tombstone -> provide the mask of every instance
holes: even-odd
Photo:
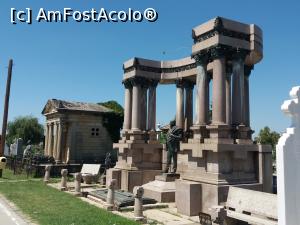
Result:
[[[14,143],[10,145],[10,155],[12,156],[16,156],[17,154],[17,148],[16,143]]]
[[[136,221],[140,221],[144,220],[143,211],[143,198],[144,190],[142,186],[136,186],[135,188],[134,186],[133,193],[135,198],[134,207],[134,216]]]
[[[116,185],[117,181],[114,179],[112,179],[108,186],[108,190],[106,202],[107,206],[107,210],[113,210],[114,206],[115,192]]]
[[[66,191],[67,189],[67,180],[68,170],[66,169],[62,169],[61,172],[62,177],[61,178],[61,189],[62,191]]]
[[[75,176],[75,195],[80,196],[81,194],[81,181],[82,177],[81,173],[75,173],[74,178]]]
[[[281,137],[276,148],[277,160],[277,184],[278,206],[278,224],[283,225],[298,225],[300,220],[300,191],[299,193],[300,187],[300,86],[292,88],[290,92],[291,100],[286,100],[281,107],[281,109],[284,113],[290,117],[292,121],[291,125]]]
[[[4,152],[4,156],[10,156],[10,149],[5,143]]]
[[[16,152],[17,154],[15,155],[22,157],[23,155],[23,140],[20,138],[19,137],[16,141]]]
[[[44,183],[48,183],[50,179],[50,177],[51,165],[46,165],[45,168]]]

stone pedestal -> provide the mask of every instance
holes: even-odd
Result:
[[[146,197],[154,199],[159,202],[164,203],[171,202],[175,202],[175,190],[176,192],[175,185],[175,180],[180,178],[180,174],[166,173],[165,174],[159,175],[155,177],[155,181],[153,181],[143,185],[145,194],[144,193],[145,197]]]
[[[200,212],[210,214],[209,208],[225,203],[229,186],[235,186],[264,191],[268,191],[272,181],[268,178],[272,177],[272,171],[269,165],[269,159],[271,159],[271,150],[269,146],[257,145],[252,143],[238,144],[233,143],[233,139],[209,138],[202,143],[191,140],[187,143],[181,143],[181,150],[178,155],[178,173],[180,173],[181,179],[176,181],[176,203],[179,213],[191,216],[197,215]]]
[[[123,143],[114,144],[114,148],[118,148],[118,161],[115,168],[108,170],[107,177],[108,182],[113,177],[118,180],[118,188],[123,190],[132,192],[134,186],[140,186],[144,184],[154,180],[156,175],[161,174],[162,168],[162,157],[163,145],[156,142],[149,143],[145,143],[145,141],[139,140],[128,140]]]

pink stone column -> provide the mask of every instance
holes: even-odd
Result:
[[[148,109],[148,130],[153,131],[157,130],[156,129],[156,92],[157,82],[155,81],[151,83],[149,87],[149,91]]]
[[[244,70],[245,74],[244,87],[244,104],[245,110],[244,108],[245,116],[245,125],[248,127],[250,127],[250,107],[249,90],[249,80],[251,72],[251,71],[253,68],[253,66],[246,66]]]
[[[141,97],[141,87],[139,83],[134,81],[131,83],[133,84],[132,95],[132,126],[131,130],[135,131],[139,131],[141,130],[141,126],[140,121],[141,123],[140,117],[141,109],[141,105],[140,101]]]
[[[196,84],[195,113],[195,117],[194,126],[196,126],[207,125],[208,121],[209,106],[208,105],[208,80],[206,68],[206,63],[202,63],[204,64],[198,64],[197,67]]]
[[[193,83],[189,82],[188,81],[185,85],[185,106],[186,104],[185,111],[185,129],[186,131],[190,129],[190,128],[193,124]]]
[[[176,86],[177,87],[176,92],[176,126],[183,128],[184,114],[184,90],[183,86],[182,81],[177,81]]]
[[[226,76],[226,123],[227,125],[231,125],[232,121],[231,116],[232,116],[231,109],[231,71],[227,71]]]
[[[221,56],[220,56],[213,60],[213,101],[212,120],[212,124],[215,125],[225,124],[226,122],[226,104],[225,77],[225,72],[226,74],[225,67],[225,58]]]
[[[244,96],[244,61],[246,56],[246,52],[238,52],[234,57],[232,61],[232,70],[233,74],[232,81],[232,124],[236,126],[241,125],[245,123],[245,117]]]
[[[124,119],[123,130],[125,131],[129,131],[131,128],[132,110],[132,88],[131,84],[127,81],[128,82],[124,82],[125,90],[125,96]]]
[[[147,127],[147,100],[148,88],[146,86],[142,86],[141,91],[141,116],[140,114],[141,120],[141,130],[145,131]]]

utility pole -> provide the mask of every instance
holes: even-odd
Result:
[[[6,91],[4,105],[3,121],[2,126],[1,146],[0,152],[0,156],[4,156],[5,141],[6,137],[7,123],[8,116],[9,102],[10,93],[11,81],[12,74],[13,60],[11,59],[9,60],[8,73],[6,88]],[[0,170],[0,177],[2,177],[2,170]]]

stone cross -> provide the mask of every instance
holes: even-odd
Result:
[[[63,191],[67,190],[67,180],[68,170],[66,169],[62,169],[61,172],[62,177],[61,178],[61,190]]]
[[[80,194],[81,196],[81,184],[82,174],[80,173],[75,173],[75,195],[79,196]]]
[[[45,168],[44,183],[48,183],[50,178],[51,165],[46,165]]]
[[[107,199],[106,204],[107,202],[107,208],[108,210],[112,210],[114,206],[115,192],[117,181],[116,179],[112,179],[109,184],[108,187]]]
[[[281,137],[276,148],[277,160],[277,179],[278,213],[278,224],[283,225],[295,225],[299,224],[300,218],[300,148],[300,86],[292,88],[290,92],[291,100],[286,100],[283,104],[281,108],[284,113],[291,117],[292,122],[290,127],[286,129],[288,130]]]
[[[134,209],[134,216],[136,221],[139,221],[144,220],[143,211],[143,198],[144,190],[142,186],[135,186],[133,190],[134,198],[135,196]]]

